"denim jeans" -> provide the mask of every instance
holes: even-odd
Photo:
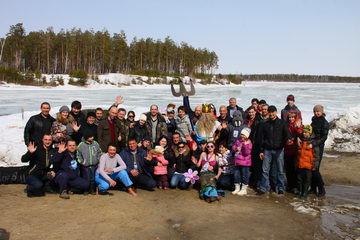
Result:
[[[178,173],[174,173],[173,177],[171,179],[170,186],[173,188],[179,187],[181,189],[186,189],[190,186],[190,182],[186,182],[185,180],[185,176],[182,174]]]
[[[263,192],[266,192],[270,190],[270,187],[269,174],[271,170],[271,166],[275,167],[276,171],[276,179],[274,179],[276,184],[275,189],[275,191],[284,191],[285,185],[284,170],[284,153],[283,149],[279,149],[281,150],[265,150],[264,153],[264,158],[262,168],[263,169],[262,178],[260,186],[260,190]]]
[[[250,167],[248,166],[235,166],[234,171],[234,183],[238,184],[243,183],[241,184],[248,185],[249,183],[249,177]]]
[[[119,180],[127,187],[131,186],[133,183],[130,179],[126,170],[122,170],[122,171],[116,173],[112,173],[109,175],[108,175],[111,179],[116,180],[118,179]],[[99,191],[103,192],[107,191],[110,187],[110,185],[108,181],[98,173],[96,173],[95,178],[95,180],[98,185]]]

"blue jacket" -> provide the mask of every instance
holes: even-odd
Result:
[[[145,174],[151,177],[152,175],[153,169],[153,165],[157,164],[156,163],[153,159],[152,161],[145,160],[145,158],[147,155],[147,154],[143,149],[139,148],[137,148],[137,152],[136,155],[137,159],[140,164],[144,174]],[[120,153],[120,155],[122,159],[125,163],[127,167],[126,171],[127,169],[128,174],[130,174],[130,171],[134,169],[133,165],[131,164],[132,160],[132,154],[129,148],[124,148]]]
[[[78,176],[79,176],[79,164],[77,161],[76,153],[75,151],[72,155],[68,150],[63,151],[65,152],[60,153],[56,151],[56,152],[51,159],[51,162],[54,166],[54,170],[58,172],[58,171],[62,171],[66,172],[69,176],[70,178],[74,178]]]

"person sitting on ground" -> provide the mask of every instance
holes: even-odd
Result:
[[[117,148],[115,143],[108,143],[108,149],[107,153],[102,154],[100,158],[99,165],[96,171],[95,178],[97,185],[98,183],[99,195],[110,195],[107,191],[110,187],[115,187],[117,179],[127,188],[127,192],[132,196],[136,197],[137,195],[132,187],[133,183],[129,177],[127,170],[126,172],[127,166],[117,152]]]
[[[188,116],[186,113],[186,110],[184,106],[180,106],[178,109],[178,114],[175,118],[176,126],[176,132],[180,134],[181,140],[181,141],[185,142],[188,138],[191,142],[192,127]]]
[[[312,129],[311,125],[304,126],[302,136],[300,137],[301,141],[298,141],[298,145],[296,167],[297,176],[298,198],[307,198],[310,185],[311,185],[312,171],[318,163],[319,146],[314,145],[314,137],[312,134]]]
[[[165,159],[168,160],[167,171],[168,182],[170,182],[171,179],[175,171],[174,167],[173,169],[174,163],[174,153],[170,147],[169,139],[165,136],[161,136],[159,141],[158,145],[164,148],[164,154],[163,154]]]
[[[235,166],[234,173],[234,179],[235,189],[231,194],[242,196],[247,195],[247,188],[249,183],[250,167],[252,163],[251,159],[252,143],[249,137],[251,132],[250,128],[246,128],[242,129],[240,139],[236,141],[232,147],[232,151],[234,156],[234,162]]]
[[[47,102],[43,102],[40,107],[41,111],[42,112],[38,114],[31,117],[30,118],[26,124],[25,128],[24,129],[24,141],[26,146],[28,146],[30,142],[34,142],[36,147],[37,146],[41,146],[42,144],[42,138],[45,133],[49,133],[51,130],[52,125],[55,120],[49,113],[50,113],[51,108],[49,103]]]
[[[138,148],[139,147],[143,150],[144,150],[146,154],[151,150],[151,141],[150,137],[146,136],[141,142],[141,143],[140,147],[138,144]]]
[[[164,153],[165,149],[161,146],[157,146],[149,152],[152,154],[152,158],[156,160],[158,165],[154,166],[154,172],[155,178],[157,182],[157,187],[164,190],[168,189],[169,186],[167,172],[167,167],[169,163],[169,161],[164,157]]]
[[[217,189],[227,190],[231,190],[231,192],[234,188],[233,172],[234,164],[233,157],[230,151],[230,150],[227,149],[226,145],[220,144],[219,147],[219,152],[217,153],[218,159],[218,164],[221,169],[221,174],[218,180],[217,181]]]
[[[86,179],[89,183],[89,187],[88,192],[93,195],[96,194],[95,177],[95,172],[99,162],[100,157],[102,152],[100,147],[99,145],[94,139],[93,133],[91,131],[87,131],[85,132],[84,133],[84,141],[83,141],[78,145],[77,158],[81,166],[81,173],[82,177]]]
[[[77,193],[81,193],[83,191],[88,190],[89,186],[89,182],[84,178],[80,177],[80,170],[77,159],[76,150],[77,148],[75,140],[70,140],[66,142],[66,146],[64,142],[60,143],[58,147],[58,151],[55,153],[51,159],[51,163],[59,168],[54,179],[55,183],[59,186],[60,198],[66,199],[70,199],[69,192]]]
[[[57,114],[56,121],[53,122],[51,129],[51,134],[53,142],[56,148],[60,142],[65,142],[71,139],[80,128],[76,121],[74,119],[69,113],[70,109],[66,106],[62,106],[59,110],[59,113]]]
[[[37,145],[33,142],[29,142],[27,149],[28,151],[22,157],[20,161],[24,163],[29,162],[28,175],[26,179],[27,185],[26,189],[28,197],[39,197],[45,195],[45,187],[49,185],[49,181],[55,177],[55,173],[52,171],[50,171],[50,160],[56,152],[52,147],[52,138],[50,134],[45,134],[42,138],[42,145]]]
[[[302,119],[301,112],[294,103],[295,103],[295,99],[293,95],[288,95],[286,100],[287,102],[287,104],[281,112],[281,119],[285,121],[287,121],[288,115],[291,112],[296,112],[297,119],[296,120]]]
[[[222,172],[218,165],[218,157],[215,153],[215,143],[210,141],[206,146],[207,151],[202,153],[197,163],[197,167],[201,167],[200,174],[200,183],[201,187],[200,194],[200,198],[210,203],[214,201],[219,200],[219,197],[216,188],[216,182],[219,178]]]
[[[190,182],[186,182],[185,179],[184,173],[187,172],[191,167],[191,169],[195,169],[196,160],[192,155],[192,153],[189,147],[183,142],[179,142],[177,147],[174,151],[175,159],[173,168],[175,169],[175,173],[173,175],[171,179],[170,186],[173,188],[179,187],[177,188],[184,190],[190,187]]]
[[[138,147],[135,139],[128,139],[128,147],[124,149],[120,152],[120,155],[127,167],[126,169],[131,180],[135,186],[148,190],[152,191],[156,187],[156,183],[152,176],[153,166],[157,164],[155,160],[141,148]]]

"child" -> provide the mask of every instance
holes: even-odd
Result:
[[[318,151],[318,147],[313,145],[314,138],[312,136],[312,125],[306,125],[303,129],[303,135],[298,143],[297,174],[297,180],[299,191],[298,198],[307,198],[308,194],[309,187],[311,183],[312,172],[315,168],[314,169],[316,159],[315,155]]]
[[[249,181],[249,170],[252,163],[251,158],[252,144],[249,138],[252,129],[247,128],[242,129],[240,136],[240,139],[236,141],[232,148],[232,152],[234,153],[234,161],[235,163],[234,176],[235,190],[231,194],[243,196],[247,194],[247,189]]]
[[[169,163],[164,157],[164,148],[160,146],[156,146],[154,150],[153,148],[150,152],[151,153],[153,158],[158,162],[157,166],[154,167],[154,175],[156,176],[157,184],[158,188],[166,190],[169,186],[167,174],[167,167]]]
[[[78,146],[77,155],[78,162],[80,163],[82,167],[81,166],[82,177],[86,179],[89,183],[90,185],[89,189],[89,193],[94,195],[96,194],[95,187],[96,189],[95,182],[95,171],[99,162],[100,157],[102,152],[100,147],[99,145],[94,139],[93,133],[90,131],[86,131],[82,134],[85,140],[81,142]]]
[[[219,189],[229,189],[233,190],[233,162],[233,158],[230,152],[226,147],[224,143],[219,145],[218,161],[219,166],[221,169],[222,173],[219,178],[217,182],[217,185]]]

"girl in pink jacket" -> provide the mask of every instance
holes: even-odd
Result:
[[[169,163],[164,157],[164,148],[160,146],[156,146],[154,150],[153,148],[150,152],[151,153],[153,158],[158,162],[156,166],[154,168],[154,173],[157,183],[157,187],[160,189],[168,189],[169,186],[167,172],[167,166]]]
[[[250,167],[252,163],[251,158],[252,144],[249,138],[251,131],[250,127],[242,129],[240,139],[236,141],[232,147],[232,151],[234,154],[234,166],[235,164],[234,173],[234,178],[235,190],[231,194],[243,196],[247,194],[247,190],[249,179]]]

